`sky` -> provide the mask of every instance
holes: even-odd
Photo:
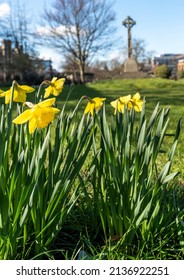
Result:
[[[165,53],[184,53],[184,14],[184,0],[115,0],[114,8],[116,15],[116,20],[115,25],[117,28],[117,35],[120,41],[119,46],[116,50],[111,51],[111,53],[106,54],[106,59],[118,58],[122,60],[124,56],[123,47],[127,42],[127,29],[122,25],[122,21],[128,16],[130,16],[136,21],[136,25],[132,29],[132,38],[143,39],[146,43],[146,51],[155,51],[155,55],[159,55]],[[39,24],[40,16],[42,13],[45,5],[49,8],[55,0],[19,0],[20,3],[25,4],[31,16],[33,24]],[[39,48],[40,57],[47,59],[52,59],[54,64],[59,67],[61,58],[59,54],[52,50],[46,47]],[[6,3],[12,2],[13,4],[18,0],[0,0],[0,19],[6,11],[7,7]],[[108,2],[113,0],[105,0]],[[114,34],[110,34],[110,36],[114,36]]]

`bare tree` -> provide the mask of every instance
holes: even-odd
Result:
[[[132,47],[133,57],[138,61],[136,62],[140,62],[143,61],[146,57],[146,42],[142,39],[138,39],[134,38],[133,41],[133,49]]]
[[[65,56],[71,56],[77,63],[80,74],[81,82],[84,82],[84,75],[86,63],[100,51],[106,49],[112,45],[113,35],[115,31],[113,24],[115,18],[115,14],[112,8],[112,3],[109,3],[105,0],[55,0],[55,3],[51,9],[45,9],[45,13],[43,16],[43,26],[47,27],[47,31],[41,37],[49,41],[49,45],[62,51]]]
[[[11,13],[1,20],[0,23],[1,28],[0,35],[3,39],[9,39],[15,47],[18,53],[20,53],[24,50],[25,51],[28,47],[28,42],[30,35],[29,27],[28,27],[30,20],[29,22],[28,14],[24,5],[20,5],[19,0],[18,0],[12,4],[8,4],[11,8]]]
[[[147,45],[144,39],[140,39],[134,38],[132,41],[132,54],[134,58],[138,63],[144,61],[147,56],[147,54],[146,45]],[[126,57],[128,50],[127,45],[124,45],[124,54]]]
[[[76,70],[77,68],[78,70],[78,63],[76,59],[73,55],[66,55],[65,58],[65,60],[62,66],[62,69],[63,67],[64,71],[68,72],[72,71],[70,72],[75,72]]]

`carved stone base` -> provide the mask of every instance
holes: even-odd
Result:
[[[138,71],[138,67],[137,63],[134,58],[129,58],[125,61],[124,66],[124,72],[136,72]]]

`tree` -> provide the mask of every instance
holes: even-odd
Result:
[[[171,74],[171,70],[170,69],[167,65],[163,64],[164,65],[160,65],[156,67],[154,73],[155,71],[155,76],[161,78],[169,78]]]
[[[115,19],[115,14],[112,8],[112,3],[107,4],[107,0],[55,0],[55,3],[51,9],[45,11],[42,24],[47,27],[47,31],[40,35],[49,42],[49,45],[62,51],[65,56],[71,56],[73,61],[77,63],[81,81],[84,82],[84,75],[86,64],[99,52],[106,49],[112,45],[112,35],[115,30],[113,23]]]
[[[135,61],[140,62],[144,61],[147,55],[146,54],[146,44],[144,40],[142,39],[135,39],[137,38],[133,39],[133,50],[132,48],[133,57],[137,60]]]

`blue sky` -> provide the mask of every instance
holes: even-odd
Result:
[[[184,53],[184,38],[183,34],[184,22],[184,0],[116,0],[115,9],[117,13],[117,25],[120,26],[121,24],[121,19],[125,19],[129,14],[137,23],[132,30],[132,36],[138,38],[144,39],[147,44],[147,48],[150,50],[154,50],[157,54],[168,53]],[[122,30],[123,38],[126,39],[126,30],[125,28]],[[117,32],[121,32],[120,27],[119,27]]]
[[[115,2],[114,9],[117,15],[116,25],[117,29],[117,35],[120,36],[120,46],[122,41],[122,47],[127,41],[127,32],[126,27],[122,26],[122,22],[127,16],[131,16],[137,23],[132,30],[132,37],[138,39],[142,39],[146,41],[148,51],[154,51],[158,55],[165,53],[184,53],[184,37],[183,33],[184,21],[184,0],[114,0]],[[19,2],[25,4],[31,15],[33,15],[33,22],[39,21],[39,16],[42,12],[45,3],[48,8],[50,7],[55,0],[19,0]],[[52,58],[53,60],[57,59],[57,54],[45,47],[41,49],[41,56],[45,58]],[[123,54],[121,46],[117,51],[113,51],[109,56],[110,59],[114,56],[120,56],[122,60]],[[0,5],[10,1],[0,0]],[[13,3],[17,1],[14,0],[9,0]]]

